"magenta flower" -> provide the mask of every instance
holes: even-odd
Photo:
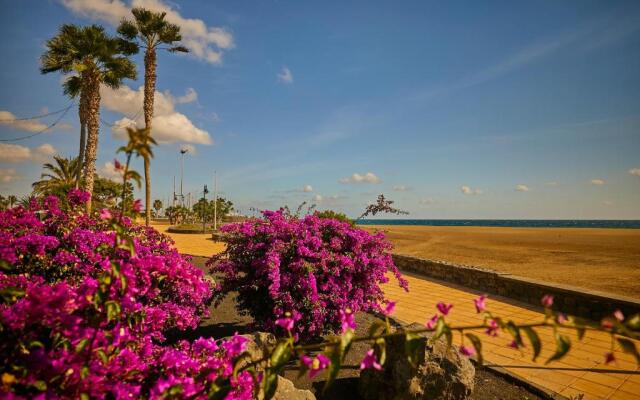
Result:
[[[492,319],[491,321],[490,319],[489,325],[486,330],[485,333],[490,336],[495,337],[498,335],[498,331],[499,327],[496,321]]]
[[[473,356],[475,353],[475,349],[472,347],[464,346],[460,346],[459,351],[460,349],[460,353],[468,357]]]
[[[385,308],[382,312],[385,316],[390,316],[394,312],[396,304],[396,302],[392,301],[388,301]]]
[[[69,203],[73,206],[77,206],[85,204],[89,201],[91,197],[90,193],[75,188],[70,190],[67,196]]]
[[[508,345],[508,347],[515,349],[519,349],[520,347],[520,346],[517,342],[516,340],[512,340]]]
[[[439,317],[437,314],[434,314],[425,324],[425,325],[427,328],[428,329],[434,329]]]
[[[330,361],[328,357],[326,357],[323,353],[319,353],[316,357],[312,358],[308,356],[304,355],[301,357],[301,361],[309,370],[309,377],[313,378],[320,372],[325,369],[330,365]]]
[[[123,168],[122,164],[116,159],[114,159],[114,166],[116,170],[122,170]]]
[[[138,199],[133,202],[132,210],[137,213],[140,213],[142,209],[142,204],[140,199]]]
[[[367,352],[360,365],[360,369],[362,370],[370,368],[373,368],[377,370],[381,370],[382,368],[381,364],[378,362],[377,358],[373,349],[371,349],[367,351]]]
[[[610,352],[606,352],[604,356],[605,356],[605,364],[607,364],[607,365],[615,361],[616,360],[614,354],[615,353]]]
[[[566,314],[562,313],[559,313],[556,318],[556,321],[560,324],[564,324],[564,323],[568,322],[568,318]]]
[[[613,314],[616,319],[620,322],[624,321],[625,318],[624,315],[621,310],[619,310],[619,309],[615,311],[614,314]]]
[[[295,311],[293,313],[289,312],[286,312],[284,317],[280,318],[275,321],[276,324],[284,329],[289,332],[294,329],[295,322],[296,322],[301,319],[301,314]]]
[[[343,310],[339,310],[341,325],[341,332],[344,333],[349,329],[356,330],[356,325],[354,315],[351,309],[347,307]]]
[[[453,307],[453,304],[448,304],[448,305],[442,302],[439,302],[436,307],[441,314],[445,316],[448,315],[448,314]]]
[[[112,218],[112,215],[109,209],[104,208],[99,211],[99,218],[103,220],[107,220]]]
[[[553,304],[554,299],[553,295],[544,295],[542,298],[541,302],[544,307],[547,308],[551,308],[551,307]]]
[[[474,299],[474,302],[477,313],[479,313],[485,310],[486,308],[486,300],[488,296],[484,294],[482,295],[476,299]]]

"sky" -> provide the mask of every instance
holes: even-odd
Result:
[[[306,203],[356,216],[382,192],[413,218],[640,219],[640,1],[437,2],[433,1],[244,1],[90,0],[1,1],[0,26],[0,86],[0,193],[25,195],[53,155],[75,156],[78,152],[79,128],[76,104],[62,93],[60,73],[40,75],[38,62],[46,40],[55,35],[60,24],[102,24],[111,33],[133,5],[167,11],[167,19],[180,25],[189,55],[160,52],[153,134],[160,142],[151,165],[153,198],[167,203],[173,191],[174,176],[180,192],[180,148],[190,149],[184,157],[183,193],[200,198],[205,184],[212,190],[215,170],[220,194],[233,201],[241,213]],[[135,56],[139,80],[125,82],[119,90],[102,89],[101,125],[97,169],[104,177],[114,178],[113,161],[123,140],[123,127],[144,124],[141,114],[143,74],[141,54]],[[69,108],[68,112],[25,121],[16,118],[36,116]],[[41,131],[61,117],[54,127],[28,139],[12,141]],[[134,169],[142,170],[141,160],[134,161]]]

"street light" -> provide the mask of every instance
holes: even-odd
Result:
[[[184,160],[184,154],[188,153],[189,150],[187,148],[183,148],[180,150],[181,158],[181,170],[180,187],[181,205],[184,207],[183,183]]]

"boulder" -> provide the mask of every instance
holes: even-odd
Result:
[[[269,349],[274,347],[277,341],[273,334],[261,332],[257,332],[252,334],[242,335],[248,339],[246,351],[250,354],[252,360],[257,360],[265,357]],[[315,394],[308,390],[297,389],[291,381],[279,375],[277,388],[272,400],[316,400]],[[260,393],[258,398],[263,399],[263,393]]]
[[[418,352],[419,363],[415,369],[407,360],[404,349],[405,343],[404,336],[389,338],[386,345],[386,361],[382,372],[370,368],[361,372],[359,384],[359,393],[366,400],[415,400],[419,399],[440,400],[459,400],[469,398],[474,388],[475,369],[468,358],[464,356],[454,347],[447,349],[446,339],[442,338],[435,341],[429,340],[430,335],[426,334],[420,339],[422,342]],[[418,324],[412,324],[405,329],[419,329],[423,327]]]

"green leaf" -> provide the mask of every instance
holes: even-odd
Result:
[[[107,364],[108,362],[108,357],[106,353],[103,349],[98,349],[96,351],[99,357],[103,364]]]
[[[617,338],[617,341],[621,347],[623,351],[624,352],[633,355],[635,358],[637,363],[640,364],[640,355],[636,347],[635,343],[630,340],[622,338]]]
[[[41,380],[38,380],[30,384],[30,386],[31,386],[38,390],[42,392],[47,390],[47,384],[45,381]]]
[[[5,272],[9,272],[14,268],[11,264],[4,260],[0,260],[0,270],[4,271]]]
[[[378,335],[378,331],[385,328],[385,323],[381,322],[383,321],[375,320],[371,325],[368,330],[368,336],[371,337]]]
[[[555,333],[556,347],[556,352],[547,360],[545,364],[549,364],[550,362],[558,360],[564,357],[570,349],[571,345],[570,339],[566,336],[563,335],[556,331]]]
[[[383,338],[377,338],[374,345],[375,347],[375,352],[380,364],[384,366],[386,359],[386,340]]]
[[[523,344],[522,338],[520,333],[519,330],[520,329],[514,322],[510,320],[505,326],[505,328],[512,336],[518,345],[518,346],[522,346]]]
[[[627,328],[633,331],[640,331],[640,314],[636,314],[628,318],[625,324]]]
[[[86,347],[89,342],[89,339],[87,338],[83,338],[76,344],[75,348],[75,352],[77,353],[81,353]]]
[[[85,379],[89,374],[89,368],[87,366],[83,366],[80,371],[80,375],[81,379]]]
[[[334,346],[329,355],[331,362],[328,367],[327,374],[327,379],[323,388],[323,393],[326,393],[327,389],[329,388],[336,378],[340,369],[343,360],[350,348],[354,334],[353,330],[349,329],[341,335],[338,345]]]
[[[275,393],[277,386],[278,374],[271,371],[271,369],[267,368],[264,373],[264,394],[265,399],[271,399]]]
[[[446,326],[444,319],[441,316],[437,321],[433,336],[432,335],[432,340],[434,341],[440,338],[444,333]]]
[[[405,336],[405,354],[409,362],[414,368],[418,366],[419,360],[419,351],[421,347],[424,343],[425,338],[419,334],[411,332],[407,332]]]
[[[532,346],[534,352],[532,360],[535,361],[539,355],[542,347],[541,342],[537,333],[530,327],[522,327],[521,329],[524,331],[528,338]]]
[[[278,342],[270,357],[270,368],[278,373],[281,368],[288,362],[291,356],[291,344],[290,339],[286,339]]]
[[[0,289],[0,295],[3,299],[4,297],[5,302],[10,302],[12,303],[16,301],[20,298],[25,296],[26,292],[22,289],[17,287],[13,287],[9,286],[11,287],[6,287],[2,289]]]
[[[119,303],[115,301],[111,300],[106,302],[105,301],[105,305],[107,314],[107,318],[108,322],[109,322],[115,319],[119,316],[121,311],[121,307]]]
[[[86,393],[81,393],[80,395],[80,399],[83,400],[90,400],[90,398],[88,394]]]
[[[471,342],[476,352],[477,356],[478,363],[481,365],[483,364],[482,347],[482,343],[480,339],[475,335],[470,333],[466,333],[465,335]]]

